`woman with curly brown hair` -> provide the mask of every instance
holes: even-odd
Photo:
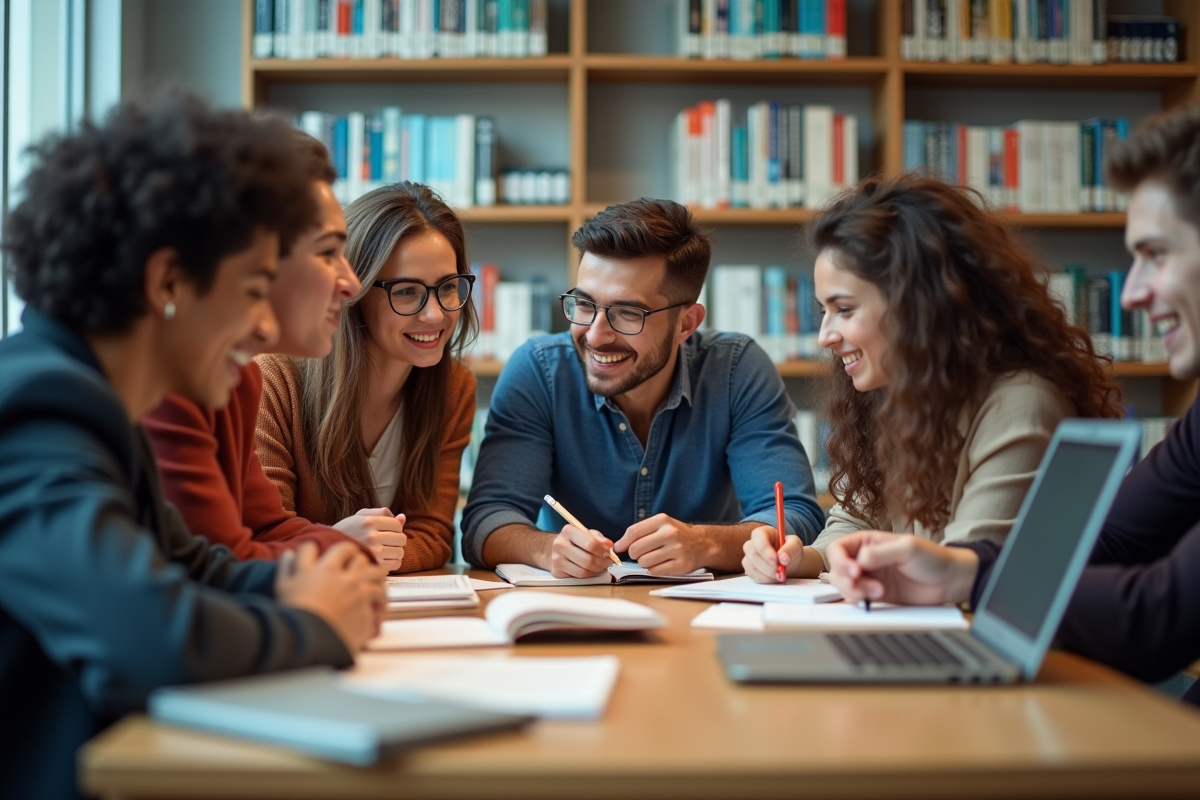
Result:
[[[1120,414],[1119,391],[1099,360],[1085,331],[1068,323],[1064,311],[1049,294],[1044,275],[1007,226],[981,208],[964,191],[936,180],[908,175],[867,181],[837,199],[809,231],[817,257],[813,280],[824,314],[819,343],[832,351],[834,372],[824,410],[832,428],[826,445],[831,465],[830,486],[836,501],[823,532],[810,548],[790,536],[776,559],[774,528],[757,528],[745,546],[744,569],[756,580],[773,583],[780,562],[790,577],[814,577],[826,568],[824,549],[837,538],[856,531],[878,529],[913,533],[936,542],[1004,541],[1057,423],[1066,416],[1114,417]]]

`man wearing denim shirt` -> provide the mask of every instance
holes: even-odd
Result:
[[[550,570],[557,577],[589,577],[606,571],[610,550],[636,561],[654,574],[678,575],[700,568],[739,572],[743,543],[757,524],[775,524],[773,483],[783,481],[788,532],[810,543],[823,527],[808,460],[793,425],[794,409],[779,374],[762,349],[747,336],[698,330],[706,310],[696,302],[706,277],[711,253],[710,237],[696,228],[687,209],[671,201],[643,199],[609,207],[574,233],[573,243],[581,254],[576,287],[562,297],[563,311],[572,323],[570,332],[533,338],[514,353],[497,383],[462,525],[464,556],[474,564],[524,563]],[[556,535],[542,499],[548,492],[591,530],[564,524]]]

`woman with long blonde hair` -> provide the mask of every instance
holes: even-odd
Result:
[[[343,312],[334,352],[320,360],[298,360],[269,356],[260,357],[264,387],[257,434],[259,457],[289,509],[349,533],[370,518],[392,517],[407,536],[400,571],[407,572],[440,567],[450,558],[461,455],[469,440],[475,405],[475,377],[455,357],[478,329],[470,294],[473,280],[466,257],[464,228],[454,212],[425,185],[402,182],[371,191],[346,209],[348,240],[345,253],[362,286]]]

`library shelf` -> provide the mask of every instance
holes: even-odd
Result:
[[[758,209],[742,208],[720,208],[708,209],[691,207],[695,220],[700,223],[730,225],[803,225],[820,217],[820,209],[802,207]],[[1121,228],[1125,225],[1125,212],[1094,212],[1075,214],[1025,214],[1009,212],[996,212],[1004,222],[1015,226],[1058,229]],[[607,207],[608,203],[589,203],[585,208],[585,216],[592,217]]]
[[[567,82],[572,60],[568,55],[552,55],[544,57],[524,58],[402,59],[391,57],[368,59],[349,59],[327,58],[307,60],[277,59],[259,59],[251,61],[250,70],[257,80],[272,83],[371,82],[421,81],[446,82]]]
[[[489,359],[482,359],[478,360],[469,360],[465,362],[466,364],[477,377],[497,378],[503,369],[504,363],[500,361]]]
[[[901,64],[905,82],[909,86],[987,88],[1119,90],[1124,91],[1160,91],[1192,86],[1200,76],[1200,66],[1187,62],[1162,64],[1122,63],[1086,65],[956,63],[907,61]]]
[[[1025,227],[1068,229],[1104,228],[1113,229],[1120,229],[1124,227],[1126,219],[1125,212],[1053,213],[1025,213],[999,212],[1000,217],[1009,224]]]
[[[888,72],[887,60],[882,58],[849,58],[840,60],[784,59],[740,60],[720,59],[689,59],[676,56],[638,56],[611,54],[590,54],[583,61],[590,82],[633,83],[722,83],[852,85],[870,85],[884,79]]]
[[[531,224],[542,223],[569,223],[572,218],[572,208],[567,205],[520,205],[499,204],[492,206],[474,206],[454,209],[464,223],[527,223]]]

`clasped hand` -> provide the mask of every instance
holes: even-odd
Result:
[[[386,572],[394,572],[400,569],[403,560],[406,535],[403,531],[406,518],[403,513],[394,515],[386,508],[365,508],[333,525],[333,527],[366,547],[374,556],[376,560]]]
[[[317,546],[307,541],[298,550],[285,552],[279,559],[275,583],[276,598],[283,605],[306,610],[320,617],[330,625],[351,652],[359,651],[368,640],[377,635],[386,610],[386,595],[383,570],[351,543],[343,542],[335,545],[319,557]]]
[[[703,567],[708,549],[707,539],[697,526],[688,525],[663,514],[657,514],[628,527],[623,536],[614,543],[596,529],[584,530],[566,524],[552,542],[550,571],[556,577],[591,577],[605,572],[612,563],[608,551],[627,554],[654,575],[681,575]]]

